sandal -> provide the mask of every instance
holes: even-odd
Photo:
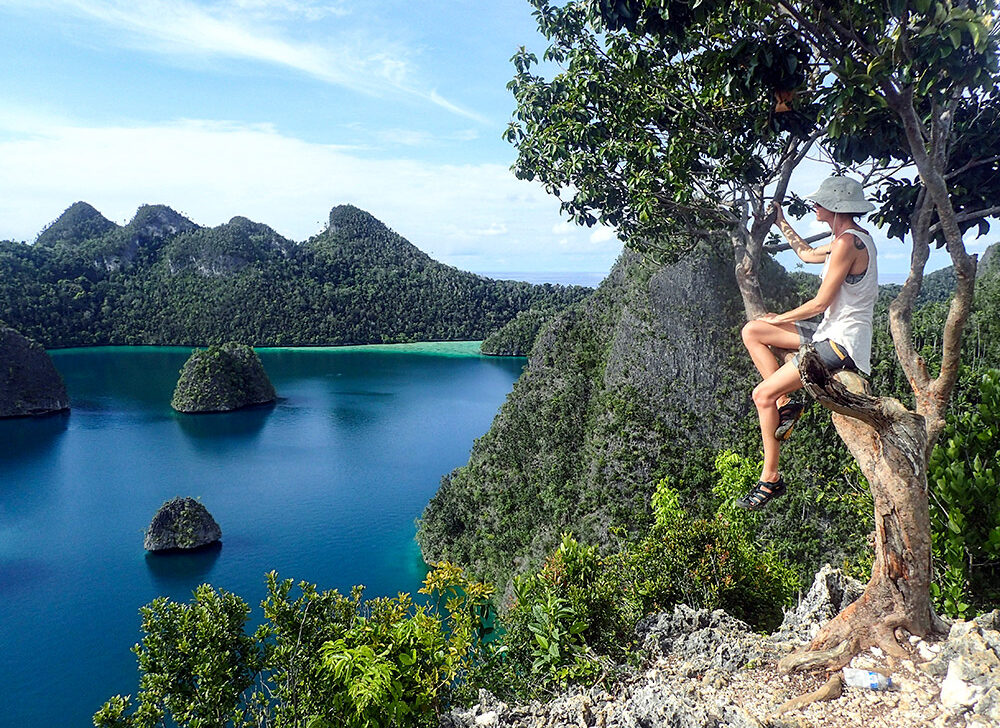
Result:
[[[806,406],[797,402],[789,402],[778,409],[779,419],[779,424],[775,431],[775,436],[778,441],[786,441],[790,436],[797,422],[804,412]]]
[[[745,496],[736,501],[736,506],[744,509],[753,511],[761,509],[765,505],[773,499],[777,498],[785,494],[787,487],[780,475],[778,480],[774,482],[759,481],[749,493]]]

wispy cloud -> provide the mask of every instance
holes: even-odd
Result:
[[[350,13],[342,3],[317,2],[306,0],[231,0],[202,5],[188,0],[0,0],[0,7],[33,10],[50,10],[63,16],[67,13],[98,23],[111,31],[113,42],[138,50],[171,55],[196,55],[255,61],[289,69],[315,78],[325,83],[376,96],[407,96],[416,98],[478,123],[489,124],[489,120],[422,85],[414,68],[410,50],[397,41],[370,37],[337,25],[336,18]],[[301,40],[290,32],[303,19],[312,20],[329,19],[330,31],[323,43]]]
[[[283,19],[289,17],[301,18],[310,21],[316,21],[331,17],[339,17],[350,15],[351,11],[344,2],[326,2],[322,0],[232,0],[231,4],[241,12],[262,19]]]
[[[322,229],[332,205],[348,202],[366,209],[437,259],[472,270],[510,270],[508,261],[517,261],[518,270],[607,270],[622,247],[614,240],[595,245],[590,230],[559,222],[558,202],[536,184],[518,181],[504,164],[441,164],[404,159],[366,158],[364,150],[313,143],[282,134],[271,125],[195,120],[140,126],[92,127],[41,118],[38,114],[10,112],[0,116],[0,239],[31,239],[74,200],[87,200],[112,220],[125,223],[143,203],[166,203],[202,225],[217,225],[239,214],[267,223],[286,236],[301,241]]]

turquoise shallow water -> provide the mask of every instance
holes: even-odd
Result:
[[[106,697],[136,691],[135,657],[128,649],[140,638],[138,608],[160,594],[184,600],[203,581],[236,592],[255,607],[263,596],[266,571],[344,591],[363,582],[370,597],[417,590],[425,572],[414,538],[414,522],[446,473],[465,462],[474,439],[484,433],[523,365],[523,360],[478,357],[470,343],[329,349],[264,349],[259,354],[281,398],[274,407],[227,414],[186,416],[173,413],[168,402],[178,373],[190,348],[117,348],[56,351],[52,357],[66,380],[73,407],[71,414],[34,420],[0,420],[0,681],[6,691],[0,726],[85,726]],[[161,502],[178,495],[199,497],[223,528],[223,548],[206,553],[169,557],[147,555],[142,548],[142,533]]]

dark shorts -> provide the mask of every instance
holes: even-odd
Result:
[[[794,324],[799,335],[800,345],[807,343],[812,344],[824,365],[831,371],[843,369],[858,371],[856,364],[843,346],[831,340],[825,340],[813,343],[813,337],[818,327],[816,323],[805,321],[799,321]],[[798,367],[798,354],[794,360]]]

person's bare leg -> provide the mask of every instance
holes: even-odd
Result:
[[[788,350],[797,350],[799,346],[799,335],[793,323],[781,324],[774,324],[758,320],[747,322],[742,329],[742,339],[754,364],[758,371],[765,380],[779,369],[779,363],[770,347]],[[778,402],[778,406],[783,406],[789,399],[783,395]]]
[[[777,402],[786,395],[801,388],[802,384],[797,366],[793,361],[783,365],[754,389],[753,398],[759,416],[764,454],[764,462],[760,479],[765,482],[775,482],[779,476],[779,443],[774,434],[779,422]]]

